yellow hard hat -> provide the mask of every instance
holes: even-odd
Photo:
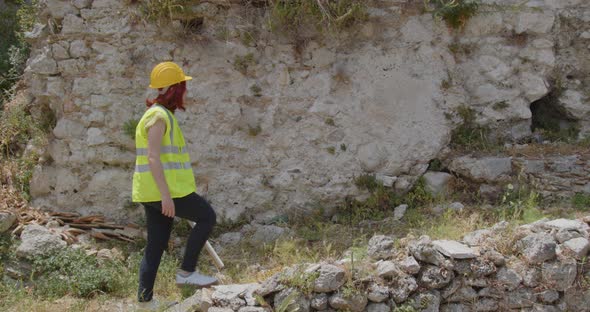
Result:
[[[186,76],[181,68],[176,64],[172,62],[162,62],[155,66],[151,73],[150,78],[150,83],[149,87],[154,89],[163,88],[170,86],[183,81],[191,80],[193,77]]]

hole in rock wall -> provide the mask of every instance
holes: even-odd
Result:
[[[546,140],[555,141],[565,141],[576,138],[579,131],[577,121],[568,117],[559,105],[558,99],[558,95],[556,91],[552,91],[542,98],[532,103],[530,107],[532,114],[532,119],[531,130],[533,133],[533,139],[540,143],[541,142]]]

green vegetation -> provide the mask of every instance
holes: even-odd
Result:
[[[336,148],[332,146],[328,147],[327,146],[326,150],[329,154],[334,155],[336,151]]]
[[[347,148],[346,144],[342,143],[340,146],[341,151],[346,151],[347,149]]]
[[[153,22],[159,25],[166,24],[168,23],[176,16],[184,14],[186,11],[186,5],[195,1],[187,0],[145,0],[143,1],[131,1],[134,2],[139,2],[139,9],[144,18],[149,22]]]
[[[269,0],[270,11],[268,23],[272,31],[277,32],[298,33],[303,27],[310,26],[321,32],[335,30],[341,30],[362,22],[366,20],[368,16],[366,12],[367,8],[366,3],[360,0],[335,0],[322,2],[313,0]]]
[[[371,192],[376,190],[377,188],[381,186],[380,182],[376,179],[375,175],[368,174],[364,174],[354,179],[354,182],[356,186],[360,189],[365,189],[371,191]]]
[[[137,119],[128,119],[123,125],[123,130],[124,134],[131,138],[131,139],[135,139],[135,134],[137,126],[139,122],[139,120]]]
[[[590,210],[590,194],[584,193],[577,193],[572,197],[571,202],[573,207],[580,210],[586,211]]]
[[[479,1],[469,0],[425,0],[425,6],[427,11],[431,12],[434,17],[444,20],[448,26],[454,29],[459,29],[464,26],[468,19],[476,15],[479,8]]]
[[[13,87],[20,78],[24,69],[30,50],[29,44],[24,41],[24,32],[31,30],[35,21],[37,9],[37,1],[14,0],[6,3],[6,7],[0,13],[0,33],[4,34],[0,42],[0,111],[7,100],[8,102],[14,93]]]
[[[50,111],[37,118],[35,118],[28,112],[22,97],[17,97],[13,99],[13,105],[7,106],[0,113],[0,152],[2,156],[0,159],[0,165],[3,169],[0,175],[9,181],[12,181],[12,186],[19,190],[25,198],[29,198],[29,182],[32,176],[32,171],[40,156],[35,148],[27,150],[27,146],[30,142],[34,146],[40,146],[46,144],[46,134],[55,124],[55,117]]]
[[[530,223],[538,220],[544,217],[544,214],[538,209],[539,201],[539,195],[531,187],[521,183],[516,187],[512,184],[507,184],[500,203],[501,208],[498,212],[501,220],[519,221],[523,223]]]
[[[249,53],[243,56],[239,56],[239,55],[235,57],[233,65],[236,70],[245,75],[246,75],[249,67],[254,65],[256,64],[256,60],[254,59],[254,55],[251,53]]]
[[[253,84],[250,88],[250,90],[254,96],[258,97],[262,96],[262,88],[256,84]]]
[[[325,124],[331,126],[335,126],[335,122],[333,118],[326,118],[325,120]]]
[[[59,298],[68,294],[80,297],[90,297],[99,293],[112,293],[123,288],[125,281],[120,279],[124,271],[123,266],[115,261],[110,261],[100,264],[95,256],[87,256],[84,251],[68,248],[52,256],[45,258],[34,259],[34,274],[40,274],[39,279],[34,279],[35,287],[35,293],[41,296],[49,298]]]
[[[441,171],[444,169],[444,165],[443,165],[441,160],[437,158],[436,159],[432,159],[429,163],[428,170],[431,171]]]
[[[256,125],[255,127],[249,126],[248,130],[248,134],[251,136],[256,136],[261,133],[262,129],[260,125]]]
[[[498,144],[494,142],[490,139],[490,131],[489,127],[476,124],[476,113],[472,108],[465,106],[461,106],[457,109],[457,113],[462,120],[462,123],[451,132],[451,146],[456,149],[481,150],[489,150],[498,147]]]
[[[281,282],[287,286],[296,288],[306,295],[310,295],[313,291],[315,281],[319,276],[319,272],[315,271],[316,272],[306,273],[303,267],[299,266],[295,271],[290,274],[283,274],[281,277]]]
[[[501,111],[504,110],[509,107],[509,104],[505,101],[501,101],[494,104],[493,104],[492,108],[497,111]]]
[[[350,220],[353,225],[363,220],[378,220],[392,214],[394,208],[402,204],[406,204],[410,209],[415,208],[433,203],[436,199],[426,190],[424,181],[422,178],[417,181],[412,189],[402,196],[398,194],[391,188],[387,188],[377,181],[374,175],[363,175],[355,179],[355,184],[358,188],[369,190],[370,194],[368,198],[363,202],[353,199],[348,199],[344,205],[343,211],[345,212],[346,218]]]

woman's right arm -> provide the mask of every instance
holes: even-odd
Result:
[[[175,209],[174,202],[172,201],[168,186],[166,182],[162,165],[160,159],[160,154],[162,139],[166,130],[166,124],[163,120],[159,119],[148,129],[148,159],[149,167],[159,190],[162,200],[162,214],[172,218],[175,216]]]

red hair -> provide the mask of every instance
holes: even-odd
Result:
[[[154,104],[159,104],[165,107],[169,110],[174,113],[177,108],[185,111],[183,96],[186,90],[186,82],[182,81],[169,87],[164,93],[159,93],[157,97],[153,99],[146,99],[146,103],[147,107],[151,107]],[[159,88],[158,91],[160,92],[165,88]]]

